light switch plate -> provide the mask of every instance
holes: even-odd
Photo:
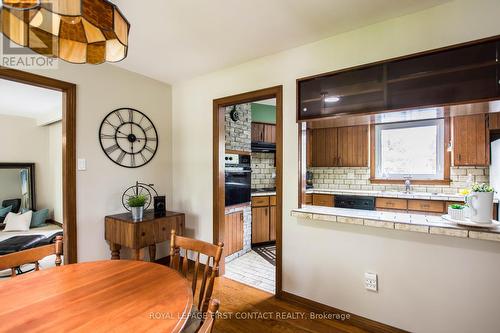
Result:
[[[87,166],[86,165],[86,159],[83,159],[79,158],[77,162],[77,169],[80,171],[85,171]]]
[[[378,290],[378,279],[377,274],[368,272],[366,272],[365,275],[365,289],[370,291],[377,292]]]

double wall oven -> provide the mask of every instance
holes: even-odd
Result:
[[[248,203],[251,201],[251,155],[235,154],[225,154],[225,207]]]

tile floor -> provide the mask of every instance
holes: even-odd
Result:
[[[253,250],[237,258],[226,264],[226,268],[225,277],[257,288],[275,294],[275,267],[255,252]]]

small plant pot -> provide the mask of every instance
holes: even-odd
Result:
[[[465,210],[464,208],[460,209],[452,208],[453,207],[448,207],[448,214],[450,217],[451,218],[455,220],[465,220]]]
[[[130,207],[131,209],[132,219],[135,221],[140,221],[143,219],[144,211],[144,206],[140,206],[142,207]]]

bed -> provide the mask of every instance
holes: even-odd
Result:
[[[32,228],[28,231],[18,232],[10,232],[0,231],[0,247],[3,241],[4,245],[10,239],[20,238],[20,236],[40,236],[35,243],[19,244],[22,248],[23,245],[29,246],[27,248],[45,245],[52,241],[55,236],[63,234],[63,229],[61,226],[54,224],[48,224],[45,226],[36,228]],[[49,267],[54,266],[55,260],[54,256],[49,256],[40,261],[39,263],[41,267]],[[17,269],[17,273],[22,274],[33,270],[35,265],[29,264]],[[0,271],[0,278],[10,277],[10,269],[5,271]],[[12,252],[7,250],[5,254]]]
[[[32,228],[28,231],[16,232],[8,232],[0,231],[0,242],[1,242],[7,239],[15,236],[32,235],[42,235],[46,237],[50,237],[55,235],[56,233],[64,231],[62,230],[64,229],[60,226],[55,224],[48,224],[45,226],[36,228]]]

